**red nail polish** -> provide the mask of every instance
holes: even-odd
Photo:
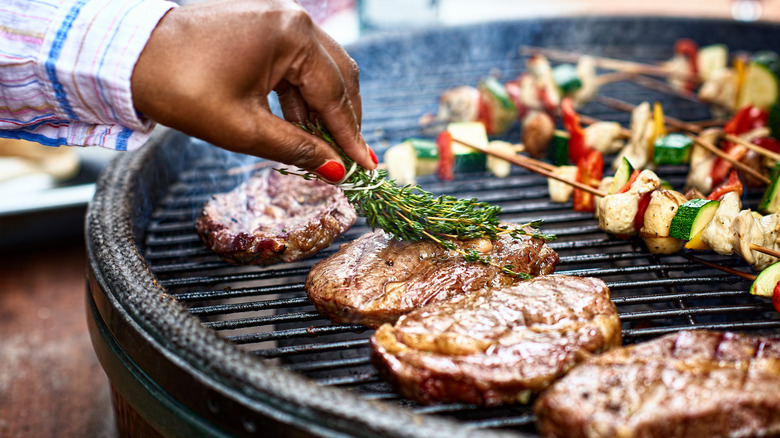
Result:
[[[344,166],[340,163],[331,159],[314,171],[324,178],[328,180],[333,182],[337,182],[341,180],[345,175],[346,171]]]
[[[373,150],[369,147],[368,150],[371,158],[374,163],[374,164],[378,164],[378,160]]]

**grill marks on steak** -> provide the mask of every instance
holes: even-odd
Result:
[[[672,334],[644,343],[620,348],[590,359],[578,366],[539,397],[534,406],[540,431],[547,436],[564,437],[721,437],[774,436],[780,434],[780,337],[754,337],[745,335],[707,331],[685,331]]]
[[[394,240],[388,233],[378,230],[366,234],[351,242],[342,245],[338,252],[316,264],[307,277],[305,288],[310,300],[319,311],[337,323],[356,323],[375,328],[386,322],[393,322],[401,315],[430,303],[434,303],[486,287],[498,287],[518,282],[518,278],[502,273],[499,268],[478,262],[467,262],[455,252],[449,252],[436,243],[428,240],[416,242]],[[504,234],[494,242],[484,239],[455,243],[488,254],[498,266],[512,264],[515,270],[536,276],[552,273],[558,261],[558,255],[541,239],[524,236],[518,239]]]
[[[484,289],[416,310],[401,317],[394,326],[387,324],[381,326],[371,339],[374,366],[406,397],[423,403],[442,402],[463,402],[491,406],[504,403],[526,402],[532,393],[542,390],[589,354],[603,351],[621,344],[620,323],[616,308],[609,298],[609,291],[603,280],[560,275],[540,277],[499,289]]]
[[[355,211],[339,188],[318,180],[307,181],[296,176],[285,176],[269,168],[254,174],[245,182],[230,192],[216,195],[203,206],[201,214],[196,221],[196,229],[203,242],[224,260],[231,263],[267,265],[280,262],[290,262],[306,258],[327,247],[342,233],[354,224],[357,216]]]

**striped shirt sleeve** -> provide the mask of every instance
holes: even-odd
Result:
[[[152,31],[164,14],[176,4],[161,0],[4,0],[0,5],[0,137],[30,140],[47,145],[99,146],[119,150],[133,150],[141,146],[151,133],[155,123],[137,113],[133,106],[130,85],[132,70]]]

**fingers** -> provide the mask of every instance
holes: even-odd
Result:
[[[325,49],[320,46],[311,48],[297,73],[297,77],[287,78],[291,83],[298,85],[301,95],[311,109],[317,112],[328,127],[336,142],[346,154],[352,158],[360,165],[368,169],[372,169],[376,167],[375,155],[373,155],[363,139],[359,127],[359,122],[340,71]]]
[[[359,123],[362,121],[362,101],[360,96],[359,79],[359,69],[356,63],[348,54],[341,45],[340,45],[329,35],[320,28],[316,26],[315,33],[325,49],[333,59],[340,71],[349,97]]]

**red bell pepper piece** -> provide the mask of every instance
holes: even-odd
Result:
[[[773,290],[772,301],[772,303],[776,311],[780,312],[780,282],[778,282]]]
[[[772,137],[762,137],[755,139],[751,142],[765,149],[776,153],[780,153],[780,141]]]
[[[716,189],[708,195],[706,199],[713,200],[717,200],[727,193],[732,191],[736,191],[741,196],[743,192],[744,188],[742,183],[736,170],[730,170],[728,181]]]
[[[717,157],[713,165],[710,175],[712,179],[712,185],[717,186],[724,182],[732,169],[733,165],[731,162],[720,157]],[[724,144],[724,150],[733,160],[738,161],[742,160],[749,150],[742,145],[727,143],[729,144]]]
[[[603,156],[598,150],[592,150],[585,157],[581,158],[577,165],[576,181],[592,187],[597,187],[603,176],[604,161]],[[587,211],[591,212],[595,211],[594,195],[588,192],[575,188],[573,196],[573,209],[576,211]]]
[[[741,108],[737,112],[724,126],[724,132],[734,135],[740,135],[757,128],[767,126],[768,122],[768,111],[748,104]]]
[[[628,181],[619,189],[615,192],[615,194],[624,193],[628,191],[633,183],[635,182],[641,172],[641,169],[635,169],[631,175]]]
[[[650,202],[652,192],[648,192],[641,196],[638,202],[638,207],[637,212],[634,218],[634,226],[635,230],[639,231],[643,227],[644,223],[645,214]]]
[[[450,181],[454,180],[454,155],[452,149],[452,134],[445,130],[437,136],[436,141],[439,157],[436,171],[439,178],[444,181]]]
[[[564,127],[569,134],[569,158],[572,163],[579,163],[581,159],[587,156],[593,150],[585,144],[585,132],[581,125],[579,116],[574,109],[573,102],[570,98],[566,97],[562,100],[560,105]]]
[[[486,133],[490,135],[494,134],[493,129],[493,117],[489,106],[485,98],[480,94],[478,102],[478,108],[477,121],[481,122],[486,128]]]
[[[698,78],[698,66],[697,62],[698,58],[698,52],[699,48],[696,42],[687,38],[681,38],[676,41],[674,49],[675,53],[683,55],[689,60],[690,68],[689,72],[692,78]],[[686,89],[693,92],[697,86],[697,79],[692,79],[687,81],[686,82]]]

